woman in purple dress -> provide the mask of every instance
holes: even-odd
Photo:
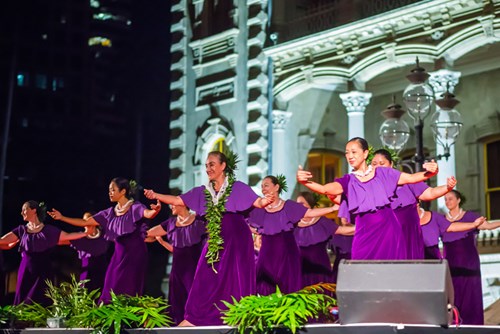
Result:
[[[16,291],[14,299],[14,306],[23,302],[29,304],[33,302],[39,303],[43,305],[48,305],[49,301],[45,295],[45,291],[47,286],[45,281],[51,279],[50,264],[53,251],[58,244],[62,244],[68,241],[82,238],[88,236],[87,232],[66,233],[51,225],[46,225],[43,223],[46,213],[46,209],[44,205],[31,200],[23,203],[21,214],[27,225],[20,225],[5,235],[0,240],[0,248],[5,249],[9,249],[13,247],[18,243],[22,258],[18,272],[18,278],[16,286]]]
[[[189,209],[184,206],[171,205],[172,214],[173,216],[160,224],[148,230],[146,241],[157,240],[166,248],[170,250],[173,254],[172,266],[169,278],[169,290],[168,299],[170,307],[169,311],[175,323],[179,324],[185,317],[184,311],[186,302],[192,285],[196,269],[206,238],[207,231],[206,230],[205,222],[194,214],[190,214]],[[168,245],[161,237],[167,235]]]
[[[476,239],[477,229],[465,232],[445,232],[442,238],[443,244],[444,255],[448,262],[450,268],[455,294],[455,305],[459,310],[461,319],[463,324],[478,325],[484,325],[483,302],[481,280],[480,261],[478,251],[476,245]],[[445,204],[449,211],[446,215],[447,221],[459,223],[476,221],[480,216],[476,213],[469,211],[464,211],[461,206],[464,204],[465,200],[462,194],[455,190],[453,190],[445,196]],[[500,223],[485,223],[479,227],[489,229],[498,227]]]
[[[354,235],[354,226],[339,226],[332,220],[325,217],[316,217],[312,218],[302,218],[297,225],[294,231],[295,238],[300,248],[301,261],[302,265],[302,285],[307,286],[323,282],[327,283],[334,282],[333,274],[329,256],[327,250],[327,243],[335,236],[350,236]],[[297,202],[310,209],[316,206],[316,202],[313,195],[309,192],[301,192],[297,198]]]
[[[79,218],[71,218],[63,216],[59,211],[53,209],[48,214],[53,218],[77,226],[100,226],[105,239],[114,243],[115,249],[107,269],[100,301],[107,303],[111,300],[111,291],[118,295],[122,294],[133,296],[142,295],[147,263],[147,249],[144,241],[147,229],[146,220],[154,218],[158,213],[161,207],[159,203],[151,205],[151,209],[147,209],[145,205],[132,199],[132,193],[130,183],[126,178],[114,178],[109,184],[109,197],[111,202],[117,203],[115,206],[99,212],[87,220]]]
[[[442,215],[436,212],[426,211],[418,205],[417,206],[418,212],[422,229],[423,238],[425,249],[424,248],[425,259],[441,259],[443,258],[439,248],[439,239],[447,232],[460,232],[469,231],[477,229],[488,229],[488,225],[494,225],[492,224],[483,224],[485,221],[484,217],[481,217],[472,222],[453,223],[449,221]]]
[[[279,180],[276,176],[269,175],[264,178],[261,185],[262,193],[273,199],[273,204],[263,209],[256,208],[251,211],[248,218],[248,223],[263,238],[256,265],[257,283],[257,293],[261,295],[268,295],[276,292],[276,286],[285,294],[297,291],[303,287],[301,280],[301,263],[300,250],[294,235],[294,229],[301,219],[307,219],[324,215],[333,212],[333,207],[326,208],[310,209],[299,203],[289,200],[285,201],[279,197],[280,193],[287,188],[284,179]]]
[[[440,186],[433,188],[429,187],[426,183],[420,182],[413,184],[406,184],[398,186],[396,192],[397,197],[392,201],[391,206],[398,220],[402,225],[407,247],[407,259],[424,259],[424,247],[422,233],[416,208],[419,200],[426,201],[430,201],[443,196],[455,187],[457,181],[453,176],[447,179],[447,185]],[[394,164],[390,152],[384,149],[381,149],[374,152],[374,156],[371,163],[373,167],[383,167],[392,168]]]
[[[89,281],[85,283],[85,287],[90,291],[97,289],[103,289],[106,272],[109,260],[108,255],[109,242],[104,237],[100,228],[97,228],[95,233],[90,235],[86,238],[70,241],[70,246],[76,250],[81,263],[80,281],[87,280]],[[92,213],[86,212],[83,216],[84,221],[92,217]]]
[[[221,300],[231,302],[233,297],[237,299],[255,293],[255,272],[253,243],[250,230],[245,221],[245,213],[252,207],[262,208],[271,203],[271,199],[258,197],[249,186],[234,179],[234,173],[235,163],[228,161],[225,155],[220,152],[214,151],[208,154],[205,166],[209,181],[207,185],[194,188],[185,194],[177,196],[158,194],[151,190],[145,190],[146,197],[159,200],[170,205],[180,205],[187,206],[207,221],[208,239],[198,263],[194,279],[185,309],[185,319],[179,326],[206,325],[222,325],[221,310],[225,308]]]
[[[321,194],[334,195],[344,194],[347,201],[348,211],[355,216],[356,233],[354,237],[352,251],[352,258],[358,260],[394,260],[407,258],[407,249],[402,227],[390,205],[396,194],[397,186],[409,183],[417,183],[425,180],[437,173],[437,163],[428,163],[423,166],[427,171],[413,174],[402,173],[391,168],[374,168],[366,162],[368,155],[368,143],[362,138],[353,138],[346,144],[346,159],[353,169],[351,173],[330,183],[323,185],[310,181],[312,174],[299,168],[297,175],[297,180],[311,190]]]

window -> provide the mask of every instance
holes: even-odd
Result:
[[[306,168],[308,170],[312,173],[313,177],[313,181],[322,184],[333,182],[335,178],[341,176],[341,160],[343,156],[331,152],[317,151],[313,151],[309,153]],[[318,202],[320,206],[332,206],[331,201],[326,197],[322,196]]]
[[[500,173],[498,173],[498,166],[500,166],[500,137],[485,143],[484,148],[485,166],[486,170],[485,177],[485,183],[487,211],[487,215],[488,219],[500,219]]]

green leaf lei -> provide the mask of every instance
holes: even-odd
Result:
[[[208,242],[208,247],[206,255],[207,263],[212,265],[212,269],[217,273],[213,265],[220,260],[219,255],[219,251],[223,249],[224,240],[222,239],[221,232],[221,223],[223,214],[226,210],[225,206],[227,199],[231,192],[235,179],[233,175],[229,173],[228,178],[228,185],[217,204],[214,204],[212,197],[208,189],[204,190],[206,202],[206,213],[205,217],[207,222]]]

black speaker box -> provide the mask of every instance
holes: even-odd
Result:
[[[337,298],[339,310],[339,319],[342,324],[365,323],[393,323],[447,325],[451,323],[451,305],[453,305],[453,287],[447,261],[443,260],[380,261],[344,260],[340,263],[337,284]]]

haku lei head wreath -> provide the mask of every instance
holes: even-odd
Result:
[[[280,190],[279,188],[279,193],[286,192],[288,191],[288,187],[287,185],[286,178],[283,174],[280,174],[276,175],[276,177]]]

